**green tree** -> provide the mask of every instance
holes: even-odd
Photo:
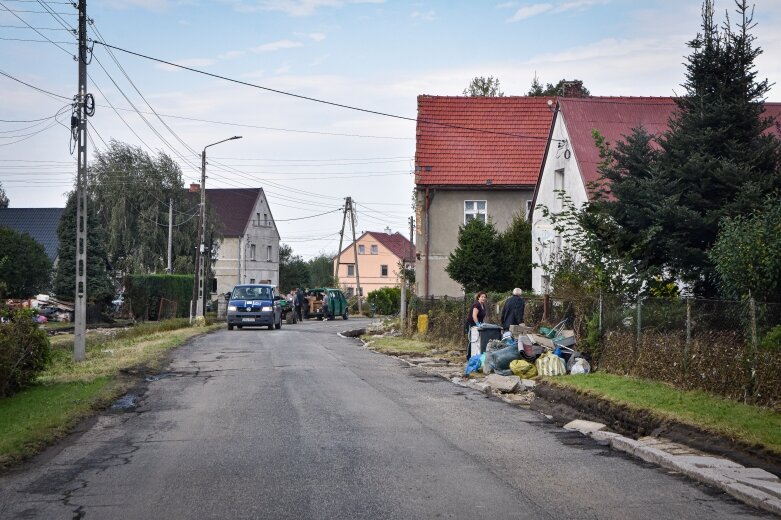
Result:
[[[697,295],[715,296],[717,276],[707,251],[717,240],[720,220],[749,214],[762,204],[766,194],[781,191],[781,148],[774,134],[764,132],[773,125],[772,119],[763,116],[765,96],[771,88],[767,80],[758,81],[754,63],[761,52],[751,32],[755,25],[752,19],[752,9],[745,0],[736,0],[738,17],[734,30],[728,20],[720,29],[713,20],[713,0],[705,0],[702,10],[702,30],[688,45],[693,50],[686,63],[685,95],[677,100],[678,109],[671,119],[669,129],[659,142],[662,148],[660,175],[660,184],[668,188],[659,194],[661,200],[673,196],[677,199],[671,207],[672,214],[655,218],[668,235],[668,268],[690,284]]]
[[[336,281],[333,275],[333,256],[324,254],[321,254],[307,262],[310,275],[310,279],[311,287],[333,287],[336,285]]]
[[[297,287],[303,290],[309,286],[310,280],[309,265],[298,255],[294,255],[291,246],[285,244],[281,244],[279,253],[280,263],[280,272],[279,276],[280,282],[280,289],[284,294]]]
[[[474,77],[468,87],[463,92],[463,96],[476,97],[503,97],[504,95],[500,88],[499,79],[491,76],[487,77]]]
[[[535,74],[535,76],[529,90],[526,95],[535,97],[552,96],[564,96],[570,93],[573,88],[582,97],[588,97],[591,95],[589,90],[583,86],[582,80],[569,80],[562,79],[554,85],[548,82],[544,87]]]
[[[531,289],[532,261],[531,225],[519,212],[514,216],[510,225],[501,235],[500,240],[503,244],[503,249],[505,256],[504,263],[507,268],[507,278],[500,289],[510,290],[516,287],[527,289]]]
[[[0,209],[8,208],[10,202],[8,197],[2,185],[2,183],[0,183]]]
[[[22,234],[4,227],[0,227],[0,298],[27,298],[44,291],[48,288],[51,275],[51,263],[46,254],[43,246],[26,233]]]
[[[106,251],[110,264],[119,275],[130,273],[151,273],[163,271],[167,266],[169,200],[173,200],[174,216],[172,247],[174,273],[188,274],[194,270],[194,256],[198,238],[198,197],[185,191],[180,167],[168,156],[162,153],[153,159],[142,149],[112,140],[107,151],[97,153],[95,159],[89,166],[90,199],[106,235]],[[218,243],[219,235],[216,231],[219,226],[211,212],[207,218],[207,243]]]
[[[766,208],[756,211],[751,215],[724,219],[721,224],[720,232],[716,242],[708,253],[719,276],[719,284],[723,297],[739,299],[751,295],[759,301],[777,302],[781,301],[781,201],[776,197],[769,197],[766,201]]]
[[[107,271],[108,260],[104,246],[105,242],[105,233],[96,215],[92,205],[88,199],[87,204],[87,299],[89,303],[106,304],[111,301],[115,291],[110,277]],[[59,298],[70,301],[74,301],[75,295],[76,263],[76,192],[71,192],[59,223],[57,231],[59,243],[57,267],[53,282],[53,292]]]
[[[506,279],[507,279],[503,245],[495,228],[491,221],[485,222],[475,218],[459,228],[457,248],[449,256],[449,262],[445,269],[450,278],[461,284],[466,293],[473,293],[479,291],[491,291],[502,290]]]

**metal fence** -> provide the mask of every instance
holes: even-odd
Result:
[[[602,371],[663,381],[684,389],[699,389],[734,399],[781,409],[781,304],[761,303],[753,300],[737,301],[668,298],[631,301],[612,295],[604,295],[592,298],[566,299],[531,296],[526,298],[525,323],[530,326],[551,325],[566,320],[567,327],[575,330],[579,348],[591,354],[595,366]],[[472,303],[472,298],[413,299],[407,319],[407,330],[414,330],[418,315],[427,313],[429,325],[426,338],[460,348],[464,345],[463,324]],[[486,322],[499,323],[500,311],[504,298],[499,295],[488,295]]]

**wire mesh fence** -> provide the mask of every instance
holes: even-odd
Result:
[[[699,389],[727,397],[781,409],[781,304],[755,302],[752,298],[744,301],[709,300],[689,298],[651,298],[633,301],[614,295],[602,295],[591,298],[567,299],[527,296],[524,322],[529,326],[552,325],[565,321],[567,328],[574,330],[580,348],[590,353],[597,368],[607,372],[663,381],[684,389]],[[465,348],[464,321],[473,302],[470,298],[413,299],[410,305],[406,330],[415,330],[418,315],[426,314],[428,319],[427,339],[452,344],[454,348]],[[486,322],[499,324],[504,297],[488,294]]]

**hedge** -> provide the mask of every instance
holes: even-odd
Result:
[[[192,295],[194,280],[193,275],[143,274],[133,274],[125,277],[125,291],[124,296],[125,304],[135,319],[145,321],[189,316],[189,307]]]

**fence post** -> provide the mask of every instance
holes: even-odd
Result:
[[[642,304],[640,296],[638,296],[637,301],[637,324],[635,345],[634,352],[635,362],[637,362],[640,342],[641,337],[642,315]]]
[[[548,308],[550,301],[549,294],[546,293],[543,298],[543,314],[542,321],[544,322],[548,322]]]
[[[603,297],[601,289],[600,290],[599,295],[598,318],[598,330],[601,337],[603,330],[602,326],[603,318]]]
[[[756,313],[756,302],[753,296],[749,295],[750,338],[749,379],[748,387],[746,391],[746,401],[753,400],[754,394],[756,387],[757,350],[758,344]]]
[[[689,348],[690,350],[691,336],[691,298],[687,296],[686,301],[686,338],[683,352],[682,369],[685,377],[688,373],[688,366],[690,355]]]

